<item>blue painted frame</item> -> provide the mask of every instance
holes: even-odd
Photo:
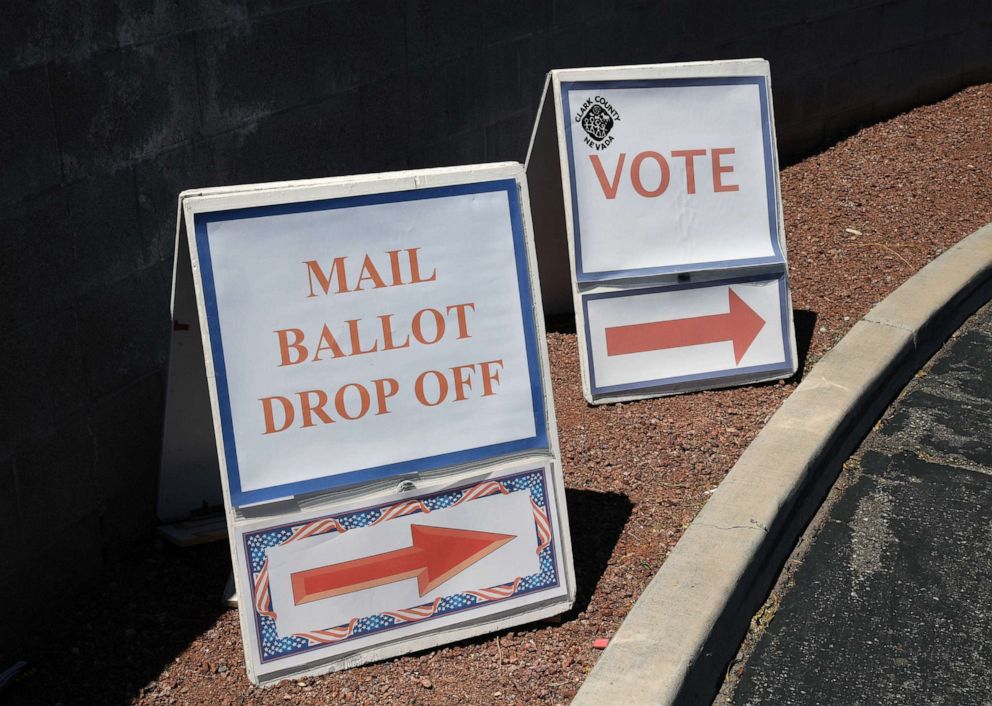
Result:
[[[699,270],[754,266],[783,263],[784,258],[778,236],[778,213],[776,195],[776,183],[771,138],[771,125],[766,76],[742,76],[738,77],[701,77],[697,78],[589,81],[561,81],[561,93],[571,194],[575,260],[575,275],[577,283],[591,283],[614,279],[686,272]],[[590,272],[583,269],[578,201],[575,184],[575,164],[571,125],[570,93],[609,89],[613,90],[643,88],[728,85],[750,85],[755,85],[759,88],[769,226],[773,255],[767,257],[691,263],[676,265]]]
[[[590,389],[593,396],[640,391],[673,392],[698,388],[695,384],[705,380],[708,387],[716,387],[764,374],[791,372],[793,367],[792,347],[790,334],[792,329],[788,316],[790,311],[788,286],[786,273],[756,275],[680,285],[661,286],[632,290],[582,295],[586,348],[590,377]],[[782,340],[785,359],[782,363],[774,363],[742,368],[734,368],[600,387],[596,387],[595,364],[592,351],[588,310],[589,300],[645,295],[664,292],[721,286],[760,281],[770,281],[778,279]]]
[[[211,347],[231,503],[238,506],[281,499],[291,496],[334,489],[379,479],[412,474],[528,450],[549,448],[544,386],[537,343],[533,296],[530,280],[519,190],[516,179],[502,179],[473,183],[264,206],[200,213],[193,216],[208,332]],[[212,264],[208,228],[211,223],[277,215],[282,215],[492,192],[505,191],[510,217],[532,398],[532,408],[536,434],[531,437],[370,468],[359,469],[312,479],[243,491],[240,479],[229,392]]]

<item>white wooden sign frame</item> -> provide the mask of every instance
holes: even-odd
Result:
[[[553,70],[548,74],[527,157],[527,174],[535,200],[534,216],[544,298],[548,313],[574,312],[578,337],[584,397],[592,404],[610,403],[791,377],[797,366],[793,318],[788,285],[787,264],[768,62],[761,59]],[[586,271],[580,253],[572,144],[569,132],[575,106],[568,104],[565,94],[574,86],[584,90],[731,84],[754,84],[760,89],[769,222],[771,226],[770,252],[765,256],[675,263],[642,268],[605,271]],[[744,278],[766,283],[781,282],[780,306],[782,359],[775,363],[661,376],[647,373],[634,383],[598,386],[595,377],[587,315],[589,301],[606,297],[633,296],[641,290],[680,289],[726,286]]]
[[[249,678],[256,683],[269,683],[290,676],[328,672],[558,614],[573,605],[575,588],[561,461],[543,321],[526,178],[519,163],[496,164],[186,191],[180,197],[173,299],[174,331],[163,448],[161,517],[179,517],[215,500],[206,473],[220,474],[220,489],[228,526]],[[279,213],[369,196],[373,204],[383,200],[430,199],[477,189],[506,194],[511,216],[518,281],[506,283],[520,291],[524,325],[531,347],[529,380],[534,390],[534,404],[520,413],[535,415],[535,440],[497,445],[467,454],[449,454],[431,463],[406,466],[342,483],[326,478],[255,494],[238,492],[236,471],[230,468],[231,418],[224,416],[223,377],[214,366],[218,300],[210,300],[209,267],[195,235],[199,223],[227,213],[266,209]],[[426,523],[461,503],[473,502],[473,508],[499,508],[504,501],[529,510],[543,578],[519,576],[506,585],[482,586],[452,598],[438,594],[429,612],[426,606],[398,606],[397,611],[289,636],[276,633],[267,569],[266,548],[283,544],[289,536],[315,548],[348,529],[351,539],[381,522],[410,522],[410,516],[422,512]],[[207,418],[214,433],[214,449],[205,449],[202,439],[191,441],[190,426],[202,425]],[[525,490],[530,504],[518,499]]]

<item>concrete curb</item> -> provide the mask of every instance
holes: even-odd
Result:
[[[949,249],[873,308],[811,371],[746,450],[688,529],[642,594],[572,702],[578,706],[610,704],[710,704],[756,610],[767,595],[796,540],[821,503],[843,464],[901,389],[963,321],[992,297],[992,226],[988,224]]]

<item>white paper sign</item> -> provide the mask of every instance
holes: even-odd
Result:
[[[278,526],[256,523],[241,527],[235,547],[243,587],[242,620],[253,676],[263,683],[302,666],[321,662],[332,669],[405,652],[398,642],[419,637],[421,646],[454,639],[459,624],[464,634],[480,633],[479,622],[488,622],[490,629],[520,621],[521,613],[548,614],[548,607],[569,601],[570,567],[567,537],[563,537],[552,466],[517,465],[413,494],[385,496],[370,502],[337,504],[314,516],[301,516]]]
[[[585,399],[592,403],[605,403],[785,377],[795,372],[795,345],[787,275],[768,63],[750,60],[558,70],[550,72],[532,142],[527,165],[537,203],[535,220],[542,228],[537,237],[541,264],[562,260],[553,254],[559,243],[567,243],[572,300],[577,322]],[[745,310],[762,323],[746,346],[728,333]],[[563,277],[559,267],[548,280],[555,289],[543,293],[560,311]]]
[[[778,370],[792,368],[792,352],[789,340],[787,293],[783,276],[771,278],[746,279],[685,287],[662,287],[586,295],[583,300],[592,391],[596,395],[657,387],[671,389],[679,385],[690,387],[704,379],[715,386],[721,381]]]
[[[181,195],[174,291],[174,317],[193,323],[179,328],[182,355],[170,369],[163,488],[201,468],[219,467],[249,679],[257,683],[336,670],[559,614],[572,606],[575,590],[564,490],[535,262],[526,180],[519,163],[452,168],[200,190]],[[191,439],[204,420],[212,422],[216,443],[212,454]],[[171,515],[181,500],[203,496],[198,488],[164,493]],[[182,468],[185,457],[198,460],[195,469]]]
[[[570,117],[567,135],[572,176],[577,280],[592,281],[631,275],[680,271],[715,266],[729,261],[766,262],[777,255],[776,217],[769,138],[766,125],[765,88],[762,77],[713,78],[599,82],[565,81],[561,87],[565,115]],[[596,113],[610,125],[594,122]]]
[[[361,195],[193,214],[191,219],[200,266],[217,387],[232,501],[239,505],[466,462],[511,451],[547,447],[546,423],[517,183],[506,179],[383,194]]]

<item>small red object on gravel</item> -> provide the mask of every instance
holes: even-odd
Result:
[[[593,645],[594,649],[605,649],[609,644],[610,640],[607,638],[602,638],[594,640]]]

